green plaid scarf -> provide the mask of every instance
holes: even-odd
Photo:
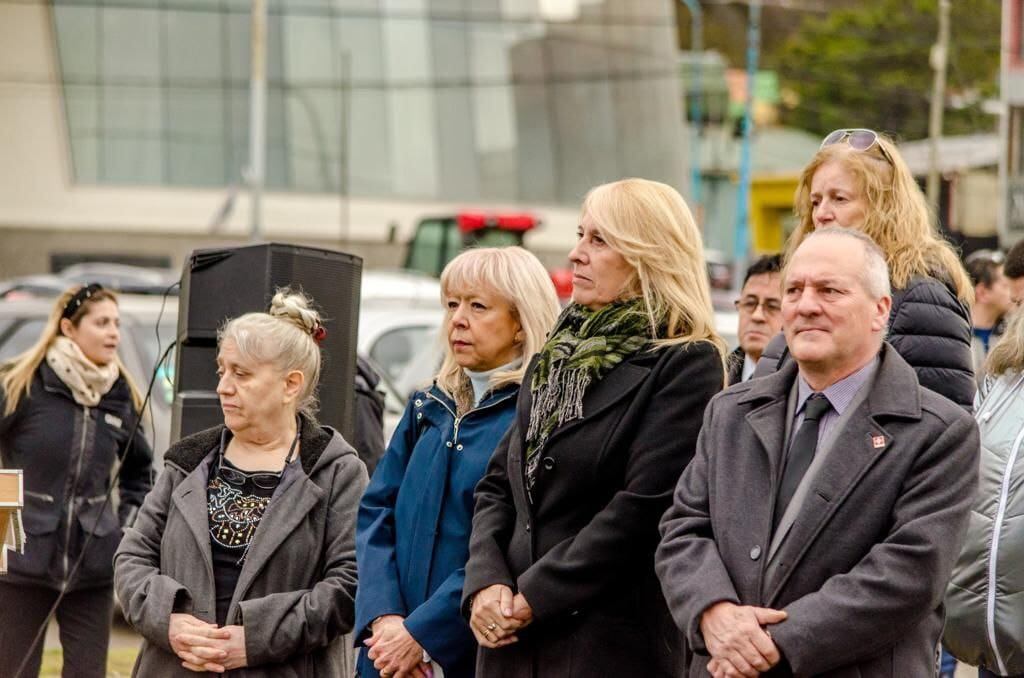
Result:
[[[583,413],[582,399],[590,384],[600,379],[618,364],[644,347],[651,339],[650,321],[641,297],[610,304],[595,312],[573,303],[563,311],[551,335],[542,349],[530,384],[532,403],[526,441],[526,470],[527,490],[533,487],[541,451],[553,429],[569,421],[581,418]]]

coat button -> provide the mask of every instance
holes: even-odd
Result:
[[[423,415],[421,412],[419,413],[417,413],[417,418],[418,420],[422,419]]]
[[[416,399],[413,404],[417,407],[421,407],[423,403],[424,402],[420,399]]]
[[[531,531],[531,527],[529,523],[527,523],[525,527],[526,532],[530,532]]]
[[[449,440],[446,444],[447,447],[450,448],[452,447],[452,442],[450,441]]]
[[[542,459],[542,465],[545,470],[550,471],[554,469],[555,465],[555,460],[549,456]]]
[[[463,446],[462,444],[458,444],[456,447],[456,448],[458,451],[462,451],[463,450]]]
[[[749,553],[751,559],[755,561],[759,559],[762,551],[760,546],[754,545],[756,546],[752,547]]]

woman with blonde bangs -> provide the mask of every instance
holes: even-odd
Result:
[[[8,573],[0,579],[0,610],[11,611],[0,626],[0,665],[16,669],[29,656],[23,676],[39,675],[42,646],[30,644],[62,590],[65,594],[56,611],[64,657],[64,675],[105,676],[112,609],[112,559],[124,527],[130,525],[151,486],[152,453],[140,427],[135,426],[142,408],[142,397],[116,353],[121,339],[117,296],[96,283],[70,289],[58,297],[40,338],[28,351],[0,367],[0,467],[22,469],[25,494],[24,525],[27,537],[24,555],[10,554]],[[116,504],[106,499],[110,478],[118,460],[122,460]],[[83,546],[91,533],[91,540],[83,556]]]
[[[669,507],[675,482],[693,455],[705,405],[723,385],[725,347],[715,330],[700,233],[682,197],[668,185],[640,179],[627,179],[593,188],[583,203],[577,244],[568,256],[573,264],[573,296],[541,350],[528,367],[512,427],[494,454],[478,487],[462,605],[479,644],[476,673],[487,678],[609,675],[673,676],[683,664],[678,638],[652,566],[661,514]]]
[[[540,350],[559,310],[553,284],[537,258],[520,247],[473,249],[458,255],[441,275],[442,301],[446,309],[444,361],[431,388],[414,394],[362,500],[358,516],[357,559],[362,578],[356,600],[356,642],[363,647],[356,667],[360,677],[444,675],[449,678],[472,678],[477,646],[460,610],[473,509],[473,492],[494,450],[511,424],[528,357]]]
[[[933,226],[926,199],[892,141],[869,129],[840,129],[829,134],[802,173],[795,200],[799,224],[787,242],[787,256],[794,251],[808,234],[825,225],[857,229],[872,237],[885,254],[894,291],[887,340],[915,370],[921,384],[970,409],[975,391],[971,345],[971,330],[968,307],[973,300],[973,287],[953,248],[940,237]],[[786,354],[784,338],[780,335],[767,345],[755,377],[772,371]]]

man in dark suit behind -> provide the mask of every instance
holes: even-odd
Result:
[[[961,407],[920,386],[912,368],[883,340],[891,301],[885,258],[872,241],[857,231],[827,228],[815,232],[798,249],[783,274],[783,327],[793,359],[774,374],[734,386],[715,397],[707,408],[694,460],[679,479],[672,507],[663,518],[655,566],[674,618],[694,654],[688,676],[817,676],[863,678],[935,676],[943,592],[962,542],[977,476],[978,433],[973,420]]]
[[[767,343],[781,330],[781,254],[761,256],[747,269],[740,295],[735,304],[739,316],[737,333],[739,345],[727,358],[727,384],[732,385],[750,379]]]

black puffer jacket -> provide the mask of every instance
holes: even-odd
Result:
[[[952,290],[952,286],[935,277],[913,277],[905,288],[894,292],[886,339],[915,371],[921,385],[938,393],[967,409],[972,409],[976,386],[974,378],[971,348],[971,327],[968,310]],[[756,369],[754,378],[774,372],[789,357],[784,335],[779,334],[768,344]]]
[[[44,361],[34,376],[29,397],[22,398],[13,414],[0,418],[0,463],[6,468],[19,468],[24,470],[25,505],[23,515],[27,541],[24,555],[9,554],[9,571],[4,581],[61,589],[65,584],[71,589],[110,585],[113,573],[113,556],[121,537],[121,527],[133,518],[152,484],[151,473],[152,451],[139,426],[133,444],[127,445],[136,417],[128,384],[120,377],[95,408],[76,404],[69,389]],[[117,516],[111,503],[103,504],[115,461],[127,451],[119,483]],[[68,578],[89,531],[94,534],[77,577],[71,582]],[[6,402],[0,389],[0,413]]]

